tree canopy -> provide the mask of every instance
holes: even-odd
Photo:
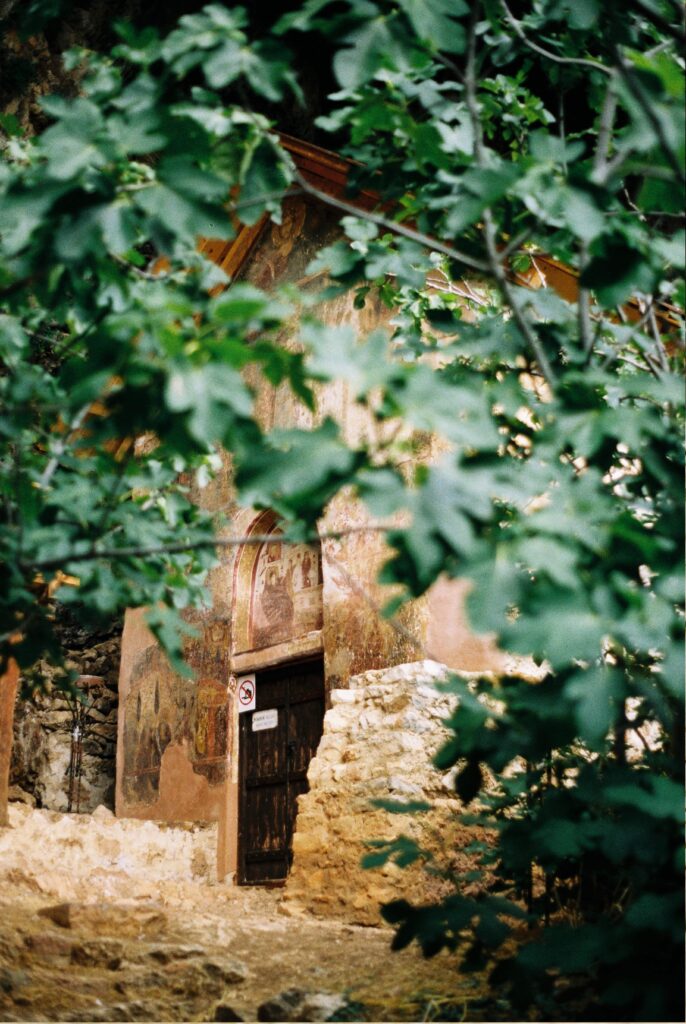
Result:
[[[457,793],[498,831],[493,891],[477,901],[457,893],[439,908],[388,907],[401,946],[417,937],[427,954],[461,945],[469,967],[485,965],[522,912],[549,927],[500,958],[493,977],[518,1003],[557,1013],[583,975],[591,1001],[619,1019],[668,1019],[680,1006],[681,883],[682,545],[684,230],[683,17],[674,0],[538,0],[529,6],[497,0],[306,0],[256,38],[246,9],[215,3],[184,16],[168,34],[122,22],[111,53],[68,52],[79,95],[46,97],[47,130],[25,138],[11,117],[2,117],[5,159],[0,170],[0,527],[2,652],[27,668],[40,656],[60,657],[44,589],[92,619],[147,605],[150,626],[181,672],[184,609],[202,602],[218,523],[189,500],[188,478],[212,474],[218,445],[232,452],[239,500],[276,509],[291,540],[311,536],[326,503],[349,486],[378,518],[409,512],[407,525],[387,532],[392,554],[382,574],[408,597],[422,595],[442,571],[474,581],[467,608],[475,629],[494,631],[505,649],[532,655],[550,670],[544,682],[451,683],[461,698],[439,766],[458,764]],[[338,200],[345,237],[316,258],[331,277],[327,295],[353,289],[359,305],[373,288],[394,311],[392,334],[362,338],[320,322],[309,298],[292,287],[269,293],[228,281],[197,248],[198,236],[227,237],[266,213],[277,220],[288,189],[317,194],[280,144],[272,111],[301,101],[298,67],[288,53],[304,39],[330,52],[336,85],[316,128],[354,162],[350,202]],[[312,431],[262,432],[243,373],[250,364],[313,407],[316,383],[345,376],[377,421],[396,419],[446,440],[442,459],[403,471],[408,452],[398,440],[348,448],[333,420]],[[574,301],[522,283],[543,254],[561,260],[579,274]],[[298,312],[302,350],[279,346],[279,331]],[[362,187],[380,197],[371,214],[353,202]],[[54,5],[33,0],[32,15],[51,14]],[[483,790],[484,766],[496,784]]]

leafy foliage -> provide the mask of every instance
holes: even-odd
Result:
[[[156,613],[148,620],[160,640],[181,667],[180,609],[202,601],[205,573],[213,561],[214,524],[190,499],[190,484],[212,470],[217,443],[241,455],[260,437],[252,415],[252,397],[239,372],[249,363],[268,364],[271,380],[300,379],[299,356],[273,358],[270,340],[290,308],[245,285],[212,298],[209,289],[227,280],[195,247],[200,233],[231,237],[235,231],[225,202],[231,188],[240,187],[251,218],[280,203],[262,196],[265,181],[281,191],[291,179],[288,161],[277,158],[265,119],[224,105],[204,87],[185,87],[185,77],[202,56],[228,46],[244,46],[246,86],[265,96],[290,87],[292,72],[247,46],[244,13],[215,6],[188,18],[163,42],[151,30],[138,35],[123,24],[117,61],[91,55],[78,99],[48,98],[43,104],[54,123],[37,139],[8,138],[1,182],[0,322],[3,465],[2,594],[5,650],[27,666],[45,651],[59,658],[44,604],[36,601],[36,589],[72,577],[79,587],[63,585],[55,592],[61,601],[78,601],[85,617],[107,616],[123,607],[163,603],[168,616]],[[262,344],[250,350],[244,336],[260,331]],[[71,63],[86,61],[86,54],[71,53]],[[164,270],[149,254],[164,255]],[[209,61],[207,84],[216,77]]]
[[[683,195],[684,152],[682,26],[672,0],[538,1],[520,18],[501,0],[468,5],[460,0],[310,0],[278,22],[268,40],[252,41],[245,11],[214,4],[184,18],[168,37],[122,25],[114,56],[71,55],[86,71],[79,98],[46,100],[51,126],[35,141],[8,134],[0,184],[1,527],[3,651],[28,665],[46,652],[59,657],[41,592],[46,586],[93,618],[129,606],[152,605],[151,627],[181,669],[183,609],[202,601],[216,524],[190,498],[216,463],[216,445],[232,452],[240,500],[273,506],[302,538],[338,489],[351,485],[378,517],[406,511],[409,524],[388,533],[394,552],[382,574],[408,597],[422,594],[442,571],[474,580],[468,606],[472,624],[548,668],[544,681],[451,682],[459,698],[439,767],[457,766],[457,793],[497,835],[496,846],[476,851],[493,881],[474,899],[461,888],[438,907],[388,906],[398,948],[416,939],[427,954],[458,948],[468,969],[495,963],[491,978],[517,1007],[557,1018],[583,1012],[619,1019],[677,1019],[681,1008],[681,735],[682,533]],[[234,213],[252,224],[265,212],[276,218],[290,183],[308,191],[259,108],[299,92],[283,39],[305,31],[328,39],[339,88],[320,122],[357,162],[350,184],[379,194],[378,212],[344,217],[346,237],[318,256],[311,270],[330,269],[331,293],[355,288],[358,306],[374,288],[394,311],[394,335],[361,339],[318,322],[307,298],[231,286],[195,247],[197,235],[232,237]],[[313,408],[316,382],[344,376],[378,423],[404,421],[411,437],[348,450],[335,423],[263,436],[242,371],[250,364]],[[545,285],[551,256],[577,269],[579,290],[562,298]],[[443,456],[406,470],[417,434],[441,437]],[[278,346],[279,329],[298,311],[304,354]],[[422,854],[404,842],[370,852],[371,864],[390,856],[409,863]]]

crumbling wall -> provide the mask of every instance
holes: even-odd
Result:
[[[431,764],[431,757],[448,735],[442,720],[452,711],[454,697],[435,688],[446,676],[447,668],[433,661],[422,661],[359,674],[350,680],[350,688],[331,691],[331,708],[325,716],[323,737],[308,772],[309,792],[301,796],[293,841],[294,861],[285,891],[284,908],[293,913],[304,910],[326,917],[337,917],[356,924],[373,925],[381,923],[379,905],[401,897],[417,903],[435,900],[449,889],[450,883],[417,863],[404,869],[391,862],[378,869],[364,870],[359,863],[372,841],[408,836],[433,855],[429,863],[434,867],[462,871],[472,865],[465,848],[474,839],[488,840],[485,830],[460,825],[457,816],[462,808],[452,786],[452,775],[444,776]],[[395,814],[371,804],[378,800],[431,802],[433,810],[419,814]]]
[[[85,697],[82,705],[58,686],[60,670],[40,661],[23,683],[25,688],[35,685],[31,697],[16,701],[14,735],[10,775],[10,799],[22,799],[39,807],[61,812],[71,811],[90,812],[101,804],[113,809],[117,724],[120,635],[117,628],[111,634],[99,639],[79,631],[69,631],[64,634],[66,666],[79,673],[77,685]],[[70,781],[70,761],[79,751],[73,740],[75,713],[79,713],[80,772],[76,763]]]
[[[216,826],[171,827],[160,823],[118,819],[101,805],[92,815],[69,815],[12,804],[9,809],[10,829],[0,831],[0,894],[27,892],[62,901],[83,901],[89,903],[111,900],[152,900],[170,903],[182,897],[186,886],[199,883],[210,884],[214,873]]]

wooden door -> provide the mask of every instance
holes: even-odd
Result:
[[[322,733],[324,710],[324,685],[323,665],[321,660],[283,666],[256,674],[256,711],[240,713],[240,778],[238,884],[259,884],[285,879],[292,859],[291,842],[297,810],[297,796],[307,791],[307,770]]]

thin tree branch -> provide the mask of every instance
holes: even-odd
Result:
[[[661,338],[655,312],[655,302],[651,301],[648,311],[649,317],[649,321],[657,359],[663,371],[668,372],[669,365],[665,348]]]
[[[645,50],[644,57],[650,58],[655,56],[669,48],[671,44],[669,40],[665,40],[646,51]]]
[[[438,52],[434,54],[434,58],[440,62],[444,66],[453,72],[460,82],[464,84],[464,75],[461,69],[449,58],[443,53]]]
[[[648,369],[651,374],[659,379],[659,375],[653,366],[646,354],[641,350],[641,354],[645,360],[645,365],[641,366],[622,354],[621,350],[618,349],[608,355],[600,367],[601,372],[606,371],[615,361],[620,360],[628,363],[639,369],[644,370]],[[652,307],[652,302],[651,304],[634,326],[630,334],[622,343],[622,347],[625,348],[633,342],[638,336],[642,329],[648,321]],[[626,323],[626,315],[622,310],[621,319]]]
[[[589,289],[579,284],[577,302],[577,318],[580,338],[582,349],[586,356],[586,364],[590,361],[593,348],[593,333],[591,329],[591,302]],[[586,243],[581,243],[579,247],[579,281],[589,261],[588,247]]]
[[[564,100],[564,92],[561,88],[558,99],[558,118],[560,126],[560,135],[563,145],[563,150],[562,163],[565,176],[568,172],[567,156],[566,149],[567,145],[566,124]]]
[[[603,179],[599,184],[605,185],[613,175],[621,166],[628,157],[632,154],[633,150],[630,150],[624,151],[619,151],[613,156],[611,160],[607,161],[604,168]]]
[[[684,173],[665,133],[664,128],[654,109],[650,98],[646,96],[642,87],[623,55],[619,46],[615,46],[615,52],[618,71],[630,92],[643,111],[656,135],[662,150],[677,178],[681,183]]]
[[[77,344],[85,339],[105,318],[108,315],[109,309],[105,309],[100,311],[91,323],[79,334],[70,339],[60,348],[56,349],[56,355],[62,358],[68,354]]]
[[[116,263],[140,279],[159,282],[171,276],[171,274],[162,272],[156,273],[142,270],[114,252],[108,250],[107,255]]]
[[[682,26],[675,25],[654,8],[654,6],[644,0],[634,0],[635,4],[641,11],[643,17],[661,31],[668,34],[671,38],[681,42],[686,41],[686,32]],[[683,7],[679,4],[675,4],[675,16],[677,11],[679,11],[683,20],[684,16]]]
[[[594,177],[600,182],[604,182],[608,161],[617,108],[616,78],[613,72],[607,87],[600,116],[598,134],[593,162]]]
[[[9,284],[0,289],[0,301],[30,285],[36,280],[36,275],[29,275],[25,277],[17,279]]]
[[[556,63],[567,65],[573,65],[587,67],[600,71],[611,76],[614,71],[601,62],[593,59],[562,57],[542,47],[528,38],[520,22],[512,13],[507,5],[506,0],[500,0],[500,6],[507,21],[517,35],[525,45],[538,54]]]
[[[507,304],[511,309],[514,320],[534,355],[543,376],[550,388],[554,389],[556,382],[556,378],[546,354],[536,335],[522,310],[500,261],[496,243],[496,230],[491,211],[488,206],[484,211],[484,238],[488,253],[491,271],[498,285]]]
[[[303,192],[302,186],[295,187],[290,186],[285,189],[266,193],[246,200],[239,200],[228,205],[227,208],[231,213],[237,213],[245,209],[276,199],[283,199],[287,197],[297,196]]]
[[[528,229],[523,229],[501,250],[500,255],[501,261],[506,262],[512,256],[531,235],[531,231]]]
[[[646,356],[645,358],[645,362],[642,364],[628,356],[618,353],[613,358],[617,361],[629,365],[638,370],[644,373],[648,370],[656,379],[660,379],[659,375]]]
[[[483,235],[488,256],[490,272],[494,277],[505,300],[511,310],[515,322],[534,355],[542,373],[551,390],[555,387],[555,377],[544,350],[520,307],[502,264],[502,258],[498,251],[496,230],[490,206],[483,210]],[[476,26],[480,5],[477,1],[473,7],[465,75],[465,97],[473,128],[475,161],[479,167],[486,168],[486,162],[476,89]]]
[[[489,271],[489,265],[432,237],[374,213],[362,209],[352,204],[334,197],[312,185],[298,173],[297,180],[304,192],[326,204],[347,213],[380,226],[393,233],[407,238],[427,248],[437,251],[482,273]]]
[[[56,445],[56,453],[49,461],[37,483],[37,487],[41,489],[46,489],[50,482],[59,465],[59,462],[74,434],[78,431],[84,420],[90,408],[92,403],[89,402],[77,413],[71,423],[66,437],[58,441]]]
[[[598,182],[604,183],[617,108],[616,80],[614,71],[607,85],[600,116],[597,139],[593,160],[593,176]],[[579,247],[579,286],[577,304],[579,335],[587,366],[592,358],[595,339],[591,326],[591,297],[590,290],[581,284],[581,279],[589,261],[588,244],[584,240]]]
[[[98,548],[92,547],[85,551],[37,561],[18,563],[21,569],[37,572],[48,571],[78,562],[86,562],[104,559],[114,559],[135,558],[169,554],[177,554],[197,550],[216,548],[230,548],[246,545],[256,545],[272,542],[276,539],[285,544],[314,543],[323,540],[338,539],[355,534],[364,533],[385,532],[393,528],[392,524],[372,524],[364,526],[344,528],[340,530],[318,533],[314,532],[301,537],[292,539],[286,534],[253,534],[244,536],[207,538],[191,541],[149,546],[133,546],[116,548]]]

